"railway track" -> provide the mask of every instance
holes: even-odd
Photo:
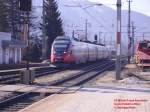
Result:
[[[40,87],[42,88],[44,86],[44,87],[49,86],[63,86],[63,88],[59,88],[61,89],[54,93],[34,93],[34,90],[24,93],[15,94],[13,97],[7,98],[6,99],[1,101],[0,104],[0,112],[16,112],[32,104],[33,103],[38,101],[50,95],[56,95],[64,92],[71,87],[75,86],[79,86],[79,88],[82,88],[83,84],[87,83],[90,80],[99,75],[106,70],[110,69],[110,68],[114,67],[115,63],[114,61],[107,61],[109,60],[99,63],[95,64],[85,67],[84,66],[81,70],[81,72],[74,74],[73,75],[60,80],[58,80],[54,82],[47,83],[47,84]],[[38,89],[40,89],[39,87]]]
[[[65,70],[58,73],[56,73],[52,74],[37,78],[35,81],[35,83],[42,85],[42,83],[52,85],[59,82],[62,82],[71,77],[73,78],[78,76],[77,74],[81,75],[79,74],[84,73],[85,73],[89,71],[90,69],[96,67],[94,66],[98,66],[104,62],[105,61],[103,61],[99,62],[90,64],[87,66],[83,65],[79,65],[79,66],[74,68]]]
[[[107,70],[115,66],[115,62],[113,61],[104,61],[104,62],[94,65],[86,67],[81,70],[82,71],[71,75],[68,77],[66,77],[60,80],[58,80],[48,83],[48,85],[53,86],[67,86],[65,87],[79,86],[87,82],[95,77],[99,75],[106,70]]]
[[[0,71],[0,84],[17,84],[21,83],[22,77],[21,71],[23,71],[26,69],[17,69],[13,70],[6,70]],[[35,69],[35,77],[39,77],[51,74],[58,73],[62,71],[68,70],[66,69],[68,68],[58,68],[46,66],[42,67],[40,67],[32,68],[30,69]],[[85,65],[79,65],[84,67],[88,65],[83,64]],[[91,64],[90,62],[89,64]]]
[[[2,65],[4,64],[0,65],[0,70],[9,70],[12,69],[10,70],[17,69],[23,69],[24,68],[25,69],[27,65],[25,64],[27,63],[23,63],[19,64],[6,64]],[[32,67],[36,67],[47,66],[50,64],[48,63],[30,63],[29,67],[30,65],[30,69]]]
[[[0,71],[0,84],[16,84],[21,83],[21,79],[22,77],[21,71],[25,70],[23,69],[17,69],[15,70],[8,70]],[[39,68],[35,68],[35,77],[39,77],[45,75],[59,72],[64,70],[65,69],[60,69],[49,67],[37,67]]]
[[[0,112],[16,112],[34,103],[35,102],[36,102],[50,95],[51,94],[46,94],[46,92],[43,96],[43,93],[41,96],[41,93],[28,92],[26,93],[18,93],[18,94],[13,96],[13,97],[6,99],[0,102]]]
[[[35,90],[30,91],[25,93],[15,93],[9,97],[8,98],[6,97],[5,99],[1,100],[0,105],[1,105],[0,108],[0,112],[17,112],[17,111],[22,109],[32,104],[33,103],[38,101],[48,96],[48,95],[52,95],[49,93],[50,94],[44,93],[45,94],[38,93],[34,93]],[[82,69],[83,72],[78,73],[78,75],[76,74],[72,75],[74,76],[65,79],[64,81],[64,78],[61,82],[59,81],[52,84],[48,84],[48,86],[53,85],[60,85],[67,86],[54,93],[53,94],[63,93],[61,92],[63,92],[70,87],[78,85],[81,85],[91,78],[94,77],[93,74],[88,76],[88,77],[83,74],[93,73],[91,72],[94,71],[98,71],[95,75],[96,77],[96,74],[100,73],[100,71],[97,70],[101,68],[102,67],[109,65],[107,63],[107,65],[103,62],[102,62],[103,64],[99,67],[94,67],[99,65],[98,63],[96,64],[91,65],[83,68]],[[68,81],[72,81],[75,80],[79,80],[77,81],[78,82],[74,81],[76,83],[71,82],[71,84],[68,83]],[[79,79],[79,74],[80,76],[80,81]],[[76,78],[74,75],[77,75]],[[40,89],[39,87],[38,89]]]

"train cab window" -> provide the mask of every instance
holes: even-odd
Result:
[[[57,53],[61,53],[67,51],[67,50],[69,47],[70,41],[65,39],[57,39],[56,41],[55,39],[54,45],[54,49],[56,52]]]
[[[69,37],[63,38],[59,37],[54,40],[56,41],[70,41],[70,38]]]
[[[142,49],[147,49],[148,45],[147,47],[147,43],[140,43],[140,44],[139,48]]]
[[[147,44],[147,45],[150,50],[150,43]]]

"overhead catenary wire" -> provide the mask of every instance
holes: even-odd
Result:
[[[103,25],[102,22],[99,21],[96,17],[91,14],[86,10],[87,8],[82,7],[82,6],[78,1],[78,7],[79,7],[83,10],[91,17],[95,20],[96,20],[97,23],[101,24],[101,26],[105,28],[106,30],[110,32],[111,30],[112,34],[114,32],[112,28],[110,29],[105,26],[104,27],[104,23]],[[106,25],[108,21],[107,20],[103,18],[103,17],[102,15],[100,19],[101,19]],[[111,5],[117,5],[115,4],[108,4]],[[123,5],[125,2],[122,2]],[[97,4],[99,3],[95,3],[95,5]],[[103,5],[102,3],[101,5]],[[109,24],[109,26],[110,26],[110,25]]]
[[[110,25],[108,22],[110,20],[106,20],[103,16],[101,16],[101,20],[105,22],[104,23],[108,25],[109,26],[111,26],[111,28],[112,34],[114,31],[113,30],[111,25],[115,23],[112,22]],[[99,13],[101,12],[96,11]],[[112,18],[112,20],[113,20],[113,19]]]
[[[105,28],[107,31],[111,31],[111,30],[102,24],[96,17],[91,14],[85,9],[83,9],[87,14],[95,20],[96,20],[97,23],[101,24],[101,26]]]
[[[78,2],[72,1],[78,4],[78,7],[82,9],[85,13],[89,15],[89,17],[91,17],[93,19],[104,28],[108,31],[112,31],[110,29],[105,26],[94,16],[87,11],[86,8],[82,7],[82,5]]]

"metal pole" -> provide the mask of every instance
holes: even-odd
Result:
[[[99,32],[99,44],[101,44],[101,36],[102,32],[100,30]]]
[[[106,37],[104,33],[104,37],[103,44],[106,45]]]
[[[72,33],[72,37],[74,40],[74,29]]]
[[[110,36],[110,46],[112,46],[112,36]]]
[[[30,34],[30,26],[29,28],[30,24],[29,26],[30,22],[29,15],[29,10],[28,8],[27,15],[27,21],[26,19],[27,25],[27,62],[26,69],[29,70],[30,69],[29,66],[29,43],[30,45],[29,41],[30,37],[29,38]]]
[[[120,61],[121,53],[121,0],[117,0],[117,5],[116,3],[117,7],[117,39],[115,40],[117,40],[116,44],[117,44],[116,48],[117,47],[116,62],[116,80],[120,80],[121,75],[120,77],[121,71],[121,59]]]
[[[88,40],[87,37],[87,29],[88,31],[87,27],[88,21],[86,18],[85,25],[85,36],[86,42]]]
[[[45,24],[45,4],[44,0],[43,1],[43,13],[42,11],[43,15],[43,19],[42,32],[43,36],[42,43],[42,58],[43,60],[46,59],[46,37]]]
[[[129,0],[128,3],[129,3],[128,7],[129,5],[128,10],[128,63],[130,63],[131,55],[131,40],[130,31],[131,33],[130,29],[131,25],[130,26],[131,20],[131,16],[130,18],[131,14],[131,5],[130,7],[131,1]]]
[[[145,35],[143,31],[143,40],[144,42]]]
[[[132,22],[132,58],[134,58],[134,49],[135,47],[134,36],[135,29],[134,22]]]
[[[15,35],[15,30],[14,17],[14,2],[15,1],[11,0],[11,25],[12,29],[11,27],[12,31],[12,38],[16,38]]]

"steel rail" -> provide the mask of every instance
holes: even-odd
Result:
[[[74,86],[80,85],[79,88],[82,88],[82,86],[85,82],[89,80],[93,77],[97,75],[99,73],[103,71],[107,68],[107,69],[112,66],[108,66],[107,65],[111,65],[109,64],[113,62],[111,62],[107,63],[107,64],[103,62],[104,63],[100,63],[103,64],[98,67],[98,64],[91,65],[87,67],[83,68],[83,71],[77,74],[79,75],[77,76],[81,75],[81,74],[83,75],[91,71],[96,70],[99,68],[106,66],[107,66],[107,67],[106,67],[97,73],[92,76],[87,78],[87,79],[82,80],[82,81],[72,85],[62,88],[56,92],[54,93],[49,94],[49,95],[53,95],[57,94],[55,95],[62,93],[71,87]],[[34,91],[38,90],[39,89],[43,88],[43,86],[39,86],[41,87],[32,90],[28,92],[23,93],[18,95],[5,100],[0,102],[1,108],[0,106],[0,111],[2,110],[6,111],[4,110],[7,110],[8,105],[9,107],[10,112],[15,112],[15,111],[14,107],[12,107],[12,111],[11,109],[11,105],[12,105],[14,106],[16,102],[19,100],[23,101],[21,100],[26,97],[26,96],[31,94],[35,92]],[[71,77],[69,78],[73,80],[74,76],[75,77],[77,78],[78,77],[74,75],[78,75],[76,74],[75,74]],[[51,84],[47,84],[46,86],[45,84],[45,88],[47,86],[51,86]],[[24,109],[22,108],[17,106],[15,107],[19,108]],[[41,96],[42,95],[38,96],[41,97]],[[97,65],[96,67],[94,66]],[[66,78],[65,80],[67,80]],[[84,71],[85,70],[87,71]],[[63,81],[64,83],[64,80]]]
[[[106,62],[101,63],[101,65],[100,64],[99,65],[98,64],[95,66],[95,65],[94,66],[90,66],[90,67],[84,68],[84,70],[80,72],[76,73],[68,77],[65,77],[66,78],[60,79],[60,80],[56,80],[56,81],[51,82],[47,84],[51,86],[57,86],[60,85],[70,80],[74,80],[75,78],[77,78],[88,73],[88,72],[92,71],[100,67],[103,66],[106,64]],[[100,66],[98,67],[98,66]]]
[[[0,84],[10,84],[17,83],[21,83],[21,78],[22,76],[21,71],[25,69],[18,69],[16,70],[10,70],[0,71]],[[45,75],[55,73],[62,71],[62,69],[58,69],[60,70],[50,67],[45,67],[47,68],[43,67],[41,68],[37,67],[39,68],[35,68],[35,77],[39,77]]]
[[[0,111],[5,110],[6,109],[7,110],[6,108],[10,105],[14,105],[12,104],[18,101],[16,100],[20,100],[28,95],[32,93],[35,93],[33,92],[39,89],[43,88],[43,86],[40,87],[35,89],[34,89],[28,92],[23,93],[18,95],[16,95],[10,98],[8,98],[0,102],[1,108],[0,106]],[[62,92],[66,90],[66,88],[64,88],[59,90],[54,94],[57,94]],[[95,66],[96,65],[98,64],[93,64],[95,65],[91,65],[83,68],[83,70],[88,69],[91,67]],[[24,88],[19,88],[22,89],[27,87],[22,87]],[[58,70],[54,71],[53,73],[57,71]],[[10,109],[11,111],[11,108]]]
[[[69,87],[75,86],[79,86],[87,82],[93,78],[97,76],[104,71],[107,70],[113,66],[114,66],[114,63],[110,62],[106,62],[108,63],[105,63],[99,66],[95,67],[92,68],[82,73],[75,74],[74,76],[68,78],[64,81],[60,83],[59,83],[55,85],[71,86]]]
[[[0,105],[5,104],[7,102],[8,103],[10,101],[14,100],[13,100],[24,96],[31,93],[37,90],[37,89],[40,89],[43,88],[43,86],[41,88],[37,88],[28,92],[24,93],[20,95],[15,96],[0,102]],[[90,71],[89,68],[91,68],[92,67],[93,68],[95,66],[99,64],[95,64],[82,68],[82,70],[85,70],[88,69],[88,71],[86,71],[87,72]],[[27,87],[19,88],[22,89]],[[85,72],[84,72],[85,73]],[[19,89],[18,90],[19,90]]]

